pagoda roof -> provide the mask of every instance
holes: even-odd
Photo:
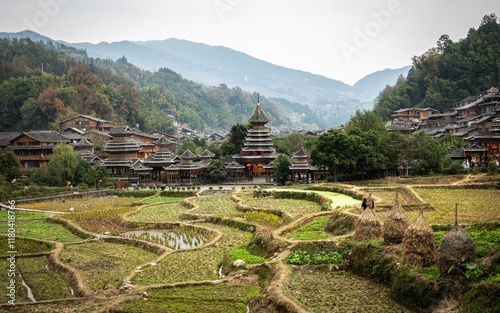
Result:
[[[249,119],[249,123],[252,124],[265,124],[271,120],[265,115],[265,114],[262,109],[259,102],[257,105],[252,115]]]
[[[305,147],[301,147],[300,150],[295,153],[294,157],[308,157],[308,153],[307,152],[304,148]]]
[[[136,152],[142,149],[141,148],[137,142],[129,140],[125,141],[113,140],[107,143],[103,151],[110,153],[134,152]]]
[[[232,163],[225,165],[225,168],[228,169],[241,169],[245,168],[244,166],[239,163],[235,160],[233,160]]]
[[[172,144],[174,144],[175,143],[171,141],[164,136],[162,135],[157,141],[156,139],[155,145],[161,147],[168,146]]]
[[[482,147],[479,145],[474,143],[474,144],[469,145],[464,148],[464,151],[469,152],[481,152],[488,151],[488,148],[486,147]]]
[[[193,153],[188,149],[189,150],[187,150],[178,157],[181,159],[195,159],[196,157],[197,156]]]
[[[94,145],[85,138],[81,138],[83,139],[80,139],[80,141],[72,145],[75,147],[90,147]]]
[[[211,158],[215,156],[216,155],[207,149],[205,149],[200,155],[199,153],[199,157],[202,158]]]

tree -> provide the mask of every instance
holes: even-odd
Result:
[[[362,132],[374,131],[381,133],[385,133],[386,131],[385,123],[383,121],[381,117],[372,111],[366,110],[361,111],[357,109],[355,115],[351,117],[351,118],[347,124],[345,129],[348,134],[352,129],[357,128]]]
[[[230,131],[229,140],[221,146],[224,155],[230,155],[239,153],[239,152],[243,146],[249,128],[251,128],[251,125],[236,124],[232,126]]]
[[[65,144],[59,144],[53,149],[53,153],[50,157],[48,164],[48,168],[49,172],[59,172],[59,177],[62,183],[70,182],[74,179],[76,170],[79,162],[80,157],[74,150],[72,146]]]
[[[107,172],[105,168],[104,167],[99,165],[94,165],[96,166],[90,166],[85,174],[83,178],[83,181],[89,186],[94,185],[96,189],[98,189],[101,181],[107,176]]]
[[[284,185],[285,181],[287,181],[290,177],[292,173],[290,169],[291,163],[288,157],[282,154],[281,154],[274,160],[275,168],[275,175],[281,185]]]
[[[227,171],[221,161],[222,160],[215,159],[217,160],[212,160],[212,161],[207,169],[207,171],[206,178],[208,182],[216,184],[225,181],[227,176]]]
[[[20,165],[18,160],[12,151],[0,151],[0,176],[4,178],[6,180],[10,182],[11,181],[19,176],[19,169]]]
[[[337,175],[342,169],[351,168],[354,164],[354,160],[352,157],[356,148],[349,140],[348,135],[343,131],[334,129],[319,136],[317,140],[314,143],[310,154],[310,158],[313,164],[323,169],[329,169],[334,178],[335,182],[337,181]]]
[[[410,148],[409,155],[413,158],[415,169],[417,174],[423,174],[438,173],[442,171],[442,166],[446,153],[446,146],[422,132],[418,133],[410,139],[409,148]]]
[[[438,52],[442,53],[448,51],[449,51],[450,47],[452,46],[453,42],[448,35],[444,34],[439,39],[437,43]]]

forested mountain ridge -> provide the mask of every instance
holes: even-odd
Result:
[[[453,104],[471,95],[477,95],[494,86],[500,86],[500,26],[496,14],[491,14],[483,17],[478,29],[470,28],[466,38],[453,43],[447,34],[440,37],[436,47],[429,49],[424,55],[413,57],[413,66],[406,80],[399,81],[395,86],[389,86],[380,94],[374,107],[374,111],[384,119],[388,120],[393,112],[402,108],[418,107],[422,108],[429,107],[444,112],[452,108]]]
[[[185,79],[171,70],[163,68],[155,72],[145,71],[129,63],[124,57],[114,61],[107,59],[93,59],[88,57],[84,51],[69,47],[63,44],[49,41],[35,42],[28,38],[22,39],[0,39],[0,131],[17,131],[37,129],[55,129],[59,121],[77,114],[86,114],[113,121],[119,124],[138,125],[143,131],[161,130],[171,133],[175,132],[170,115],[174,115],[178,121],[198,130],[216,130],[229,129],[234,123],[246,123],[257,101],[257,94],[251,94],[238,88],[229,88],[222,84],[217,87],[208,87]],[[279,114],[276,106],[261,96],[261,103],[274,125],[288,124],[287,120]]]

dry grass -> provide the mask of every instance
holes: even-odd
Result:
[[[137,201],[137,198],[123,197],[106,197],[102,198],[84,198],[52,201],[20,204],[18,207],[28,209],[49,211],[64,212],[77,212],[99,210],[104,210],[119,207],[131,207],[133,202]],[[73,207],[73,211],[69,209]]]
[[[500,221],[500,212],[498,202],[500,199],[500,190],[496,189],[456,189],[434,188],[414,188],[418,193],[428,203],[432,204],[437,210],[433,212],[426,212],[426,219],[432,224],[454,224],[455,216],[454,212],[455,203],[458,203],[458,214],[461,223],[474,223],[488,221]]]

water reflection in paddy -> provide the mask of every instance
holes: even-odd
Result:
[[[178,250],[191,249],[199,247],[203,245],[206,240],[206,238],[198,234],[195,234],[183,232],[176,232],[170,229],[150,229],[148,230],[137,230],[129,231],[122,233],[123,237],[143,240],[166,246],[173,249]]]

